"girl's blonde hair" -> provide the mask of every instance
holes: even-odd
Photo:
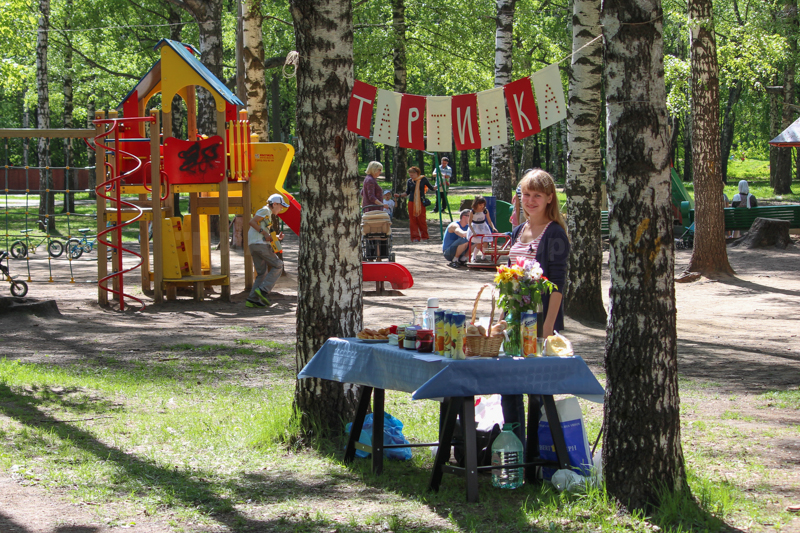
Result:
[[[371,161],[368,165],[366,170],[366,174],[371,176],[375,172],[381,172],[383,169],[383,164],[377,161]]]
[[[557,222],[565,231],[568,231],[566,224],[561,214],[554,181],[551,175],[542,169],[534,169],[527,172],[523,177],[519,185],[522,191],[535,192],[540,192],[545,194],[552,195],[552,200],[548,205],[546,209],[546,214],[550,220]],[[526,210],[526,217],[530,218]]]

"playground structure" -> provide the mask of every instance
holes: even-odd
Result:
[[[286,198],[291,206],[279,217],[299,236],[301,205],[282,187],[295,150],[289,144],[257,142],[251,135],[246,111],[236,107],[245,105],[197,60],[195,48],[165,38],[155,46],[162,57],[120,103],[124,117],[113,111],[95,114],[96,145],[106,149],[96,151],[96,169],[107,169],[107,180],[97,186],[98,302],[107,305],[109,292],[118,300],[123,310],[126,297],[142,302],[124,292],[123,274],[141,266],[142,291],[154,290],[154,303],[176,298],[177,287],[192,287],[195,300],[202,300],[206,285],[220,285],[222,299],[230,302],[230,258],[228,218],[230,214],[242,215],[244,228],[248,228],[251,214],[267,203],[268,196],[277,192]],[[382,284],[388,280],[396,290],[410,288],[414,280],[402,264],[385,263],[364,263],[364,280]],[[209,91],[214,100],[216,113],[216,136],[197,136],[196,89],[198,85]],[[152,223],[153,255],[151,263],[148,246],[143,245],[139,254],[122,246],[122,228],[139,221],[141,243],[148,243],[148,223]],[[187,109],[188,141],[174,137],[172,130],[172,102],[175,95],[182,97]],[[220,266],[213,273],[210,259],[209,215],[220,215]],[[191,214],[178,219],[167,202],[172,193],[188,193]],[[245,231],[244,254],[245,288],[249,290],[253,282],[253,268]],[[161,117],[155,109],[146,117],[147,103],[159,92],[161,96]],[[123,257],[126,253],[141,258],[138,264],[123,268]],[[105,259],[107,245],[114,250],[110,274]],[[137,194],[138,200],[127,199]]]

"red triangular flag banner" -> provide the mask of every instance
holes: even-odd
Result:
[[[530,78],[526,77],[508,84],[504,86],[504,90],[514,133],[515,139],[520,140],[537,133],[541,131],[537,110],[535,102]]]
[[[425,97],[415,95],[403,94],[400,109],[398,134],[400,147],[418,150],[424,150],[425,146],[424,137]]]
[[[451,103],[451,109],[453,125],[454,138],[457,150],[464,150],[481,148],[481,140],[478,127],[478,119],[477,94],[468,94],[453,96]]]
[[[347,129],[352,132],[364,137],[369,138],[372,121],[373,110],[377,92],[377,88],[362,82],[355,80],[349,103]]]

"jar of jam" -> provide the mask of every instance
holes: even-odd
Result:
[[[416,332],[416,349],[418,352],[429,353],[433,352],[434,342],[434,337],[433,330],[429,329],[421,329]]]
[[[412,327],[408,327],[405,331],[404,345],[404,349],[412,350],[416,350],[416,342],[418,330]]]
[[[398,348],[403,349],[404,349],[405,330],[406,330],[407,325],[401,325],[397,327],[397,332]]]

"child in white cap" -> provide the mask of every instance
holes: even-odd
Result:
[[[248,233],[248,239],[249,247],[257,275],[250,293],[246,301],[246,307],[253,308],[270,306],[270,302],[267,296],[280,277],[283,269],[283,262],[277,256],[272,247],[269,224],[271,215],[279,215],[288,209],[289,205],[281,194],[277,193],[270,196],[266,205],[257,211],[250,220],[250,227]],[[283,241],[284,235],[282,231],[277,237],[278,241]]]

